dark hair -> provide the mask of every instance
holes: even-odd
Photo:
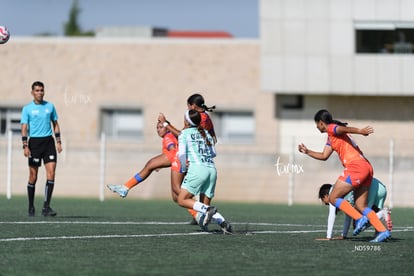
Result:
[[[31,87],[32,90],[34,90],[34,87],[37,86],[44,88],[44,86],[43,82],[39,81],[35,81],[35,83],[34,81]]]
[[[320,187],[319,192],[319,199],[323,199],[322,198],[328,195],[329,196],[330,189],[331,189],[333,185],[331,184],[324,184]],[[338,208],[335,208],[335,214],[337,215],[339,210]],[[328,205],[330,204],[325,204]]]
[[[327,195],[329,195],[329,192],[332,187],[332,184],[324,184],[320,187],[319,192],[318,198],[321,199]]]
[[[346,123],[336,120],[333,119],[331,114],[328,110],[324,109],[320,109],[314,116],[314,121],[317,122],[321,121],[327,124],[331,124],[332,123],[343,126],[345,126],[349,123]]]
[[[199,107],[206,111],[212,112],[216,107],[214,106],[209,107],[205,105],[205,102],[203,96],[200,94],[193,94],[187,99],[187,103],[190,105],[194,104]]]
[[[207,137],[205,129],[201,126],[201,116],[199,112],[195,110],[188,110],[188,114],[191,121],[196,125],[197,129],[207,145],[210,146],[212,145],[210,140]]]
[[[191,121],[197,126],[199,126],[201,122],[201,117],[200,113],[195,110],[188,110],[188,114]]]

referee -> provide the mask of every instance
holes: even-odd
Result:
[[[37,81],[31,85],[31,93],[33,97],[33,101],[23,107],[21,118],[21,131],[24,155],[26,157],[28,157],[29,173],[29,178],[27,188],[29,208],[28,209],[28,216],[35,216],[34,200],[35,194],[35,187],[38,174],[38,170],[41,165],[42,158],[46,171],[46,179],[45,194],[42,212],[42,216],[56,216],[57,213],[50,207],[50,203],[54,187],[55,174],[57,158],[57,153],[62,151],[60,132],[60,128],[57,120],[58,116],[55,108],[53,104],[43,100],[45,91],[43,82]],[[53,133],[56,139],[56,147]]]

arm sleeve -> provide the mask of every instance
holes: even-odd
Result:
[[[26,108],[23,108],[22,111],[21,115],[21,119],[20,123],[23,124],[28,124],[28,116]]]
[[[216,157],[216,153],[215,146],[213,145],[211,146],[210,147],[211,157],[214,158]]]
[[[215,158],[217,156],[215,147],[213,138],[211,138],[213,137],[209,135],[207,131],[206,130],[206,134],[208,138],[211,145],[212,146],[208,146],[209,150],[210,150],[211,158]]]
[[[332,237],[333,229],[335,221],[336,215],[336,208],[334,205],[330,204],[329,205],[329,210],[327,226],[327,238],[331,239]]]
[[[51,118],[52,121],[57,121],[58,119],[58,115],[55,107],[53,104],[53,110]]]
[[[186,160],[187,162],[186,153],[186,148],[185,139],[183,134],[180,134],[178,138],[178,145],[179,143],[177,155],[180,162],[180,172],[182,173],[186,172]]]

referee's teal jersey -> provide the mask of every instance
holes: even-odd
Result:
[[[33,100],[32,102],[24,106],[22,110],[21,124],[28,124],[28,137],[47,137],[52,135],[53,133],[51,125],[51,121],[58,121],[58,116],[56,110],[53,104],[46,101],[44,101],[40,104],[36,104]]]

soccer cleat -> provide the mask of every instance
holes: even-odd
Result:
[[[189,222],[189,225],[198,225],[198,223],[195,218],[191,218],[193,219]]]
[[[357,220],[355,224],[356,224],[355,228],[353,232],[354,237],[363,231],[370,226],[368,219],[366,216],[362,216],[361,218]]]
[[[391,210],[387,209],[387,212],[385,216],[385,220],[388,231],[390,231],[391,233],[393,226],[393,224],[391,218]]]
[[[378,233],[379,234],[375,237],[376,238],[370,241],[371,242],[383,242],[391,238],[391,234],[387,229],[386,231]]]
[[[223,232],[223,234],[230,234],[230,236],[233,232],[232,225],[229,223],[225,221],[223,221],[220,225],[221,228]]]
[[[129,190],[128,189],[128,188],[123,185],[107,185],[108,189],[119,194],[122,198],[125,198],[127,195]]]
[[[196,224],[194,225],[199,225],[199,226],[203,232],[207,232],[208,231],[208,227],[207,226],[203,226],[203,222],[204,220],[205,214],[204,214],[200,212],[199,211],[194,219],[193,217],[193,219]]]
[[[209,206],[211,207],[208,207],[203,219],[200,218],[200,222],[202,222],[202,226],[205,227],[210,223],[211,219],[216,212],[217,212],[217,208],[213,206]]]
[[[50,207],[44,207],[42,210],[42,215],[45,216],[55,216],[58,214]]]
[[[197,220],[198,218],[198,224],[203,232],[207,232],[208,230],[208,225],[203,225],[204,220],[206,216],[206,214],[204,214],[198,213],[201,214],[196,216],[198,216]]]
[[[33,207],[29,207],[28,212],[28,216],[31,217],[35,216],[35,208]]]

